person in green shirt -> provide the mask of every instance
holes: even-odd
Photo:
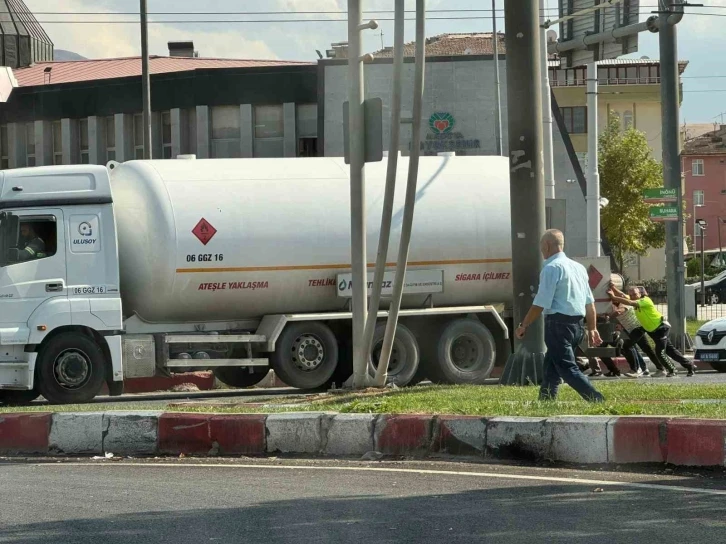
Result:
[[[696,366],[679,352],[669,340],[670,325],[656,307],[652,300],[647,296],[647,292],[644,287],[630,287],[629,298],[612,286],[608,293],[613,302],[633,307],[637,318],[642,327],[641,329],[636,329],[631,336],[630,341],[635,344],[646,334],[652,338],[655,344],[655,353],[663,366],[668,369],[667,378],[676,376],[675,368],[668,358],[672,358],[687,370],[687,376],[693,376],[696,370]]]

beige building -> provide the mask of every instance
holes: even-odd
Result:
[[[605,129],[610,115],[614,113],[619,117],[623,130],[632,127],[645,133],[654,158],[662,161],[660,81],[660,61],[645,59],[618,59],[599,61],[598,66],[598,130],[601,134]],[[572,143],[585,171],[587,163],[587,139],[588,133],[587,116],[586,67],[560,69],[551,63],[550,72],[551,85],[569,132]],[[665,252],[663,248],[652,250],[644,257],[633,256],[625,272],[631,280],[662,279],[665,275]],[[687,68],[687,61],[679,63],[680,75]]]

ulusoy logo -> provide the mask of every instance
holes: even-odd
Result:
[[[81,222],[78,227],[78,231],[81,236],[87,237],[92,236],[93,232],[91,224],[87,222]]]
[[[433,133],[438,134],[450,133],[453,129],[455,124],[455,118],[448,112],[437,112],[432,114],[429,120],[429,125]]]

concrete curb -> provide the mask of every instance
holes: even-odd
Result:
[[[236,415],[150,412],[108,412],[64,413],[0,413],[0,454],[100,455],[107,453],[132,456],[155,455],[263,455],[276,453],[337,456],[362,456],[373,459],[386,455],[414,457],[445,455],[522,460],[542,460],[581,464],[614,464],[665,463],[681,466],[726,466],[726,420],[704,420],[661,417],[618,417],[596,416],[537,418],[459,416],[342,414],[328,413],[240,414]]]

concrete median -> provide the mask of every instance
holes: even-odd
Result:
[[[0,455],[52,454],[69,456],[113,454],[129,456],[162,455],[231,456],[242,455],[291,454],[356,457],[373,452],[373,460],[382,456],[423,458],[431,456],[495,458],[515,460],[546,461],[591,465],[657,463],[681,466],[726,466],[726,421],[652,417],[569,416],[548,418],[453,416],[446,415],[297,413],[271,414],[216,414],[145,412],[92,412],[88,413],[24,413],[0,414]]]

